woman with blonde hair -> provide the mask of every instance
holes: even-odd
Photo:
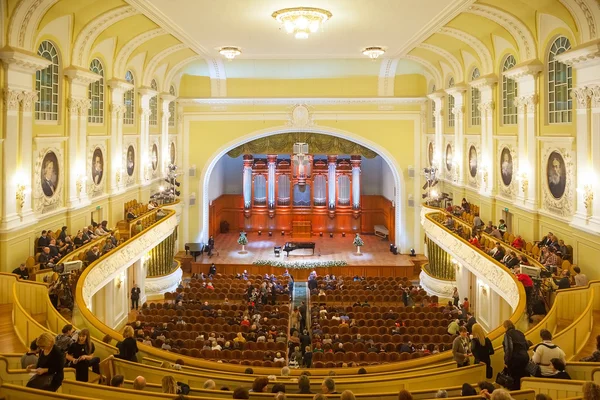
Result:
[[[53,335],[48,332],[43,332],[36,340],[36,344],[39,350],[39,355],[37,364],[28,365],[26,369],[30,373],[34,374],[28,382],[26,386],[32,388],[55,392],[61,385],[64,378],[64,360],[62,352],[55,344],[55,339]]]
[[[178,387],[177,382],[173,376],[167,375],[163,377],[162,382],[162,389],[163,393],[170,394],[177,394],[178,392]]]
[[[95,374],[100,374],[100,370],[99,365],[100,361],[100,357],[94,357],[95,347],[90,338],[89,329],[82,329],[79,333],[78,340],[70,345],[66,353],[66,359],[76,371],[76,381],[88,382],[89,372],[90,366]]]
[[[593,382],[585,382],[582,388],[583,396],[583,400],[600,400],[600,385],[597,384]]]
[[[124,340],[118,343],[117,347],[119,350],[119,354],[114,357],[129,361],[137,362],[137,353],[138,351],[137,342],[134,337],[134,330],[132,326],[128,325],[124,329],[123,334]]]
[[[489,357],[495,353],[490,339],[486,337],[484,329],[481,325],[476,323],[472,328],[472,332],[473,338],[471,342],[472,349],[471,349],[475,359],[475,365],[482,362],[486,364],[486,378],[491,379],[493,375],[493,369],[491,365],[491,357]]]

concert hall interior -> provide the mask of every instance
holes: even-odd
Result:
[[[261,399],[422,400],[438,398],[509,400],[600,400],[600,91],[600,0],[0,0],[0,371],[0,400],[93,399]]]

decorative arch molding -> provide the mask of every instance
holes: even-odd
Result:
[[[520,54],[520,63],[537,57],[535,40],[531,32],[525,24],[513,15],[497,8],[490,6],[479,4],[475,4],[464,11],[466,12],[486,18],[498,24],[506,29],[514,38],[517,43]]]
[[[39,24],[49,8],[53,6],[58,0],[21,0],[17,5],[14,11],[8,27],[8,46],[20,48],[30,51],[35,52],[34,36],[37,31]],[[3,4],[0,8],[4,8],[4,0]]]
[[[122,7],[116,8],[104,13],[86,25],[77,37],[73,49],[72,64],[77,66],[84,67],[88,63],[91,49],[95,41],[102,32],[113,24],[131,16],[137,15],[139,13],[134,7],[128,6],[124,6]]]
[[[348,131],[327,127],[309,127],[300,129],[304,132],[324,134],[349,140],[366,147],[378,153],[388,165],[392,173],[396,188],[394,192],[395,216],[395,241],[401,251],[405,248],[407,234],[403,234],[401,228],[406,225],[404,220],[405,216],[404,210],[407,198],[403,172],[396,159],[391,155],[387,149],[361,136]],[[210,177],[218,161],[231,150],[239,145],[256,139],[283,133],[297,132],[299,128],[287,126],[277,126],[253,132],[238,138],[224,145],[211,156],[205,164],[199,182],[199,190],[202,194],[201,228],[202,227],[200,240],[205,242],[208,240],[209,192]]]
[[[392,59],[383,59],[381,63],[380,71],[378,81],[378,96],[393,96],[395,88],[395,75],[397,67],[399,60],[397,57]]]
[[[412,55],[405,55],[401,58],[412,60],[422,65],[426,70],[430,72],[434,79],[435,83],[437,87],[442,87],[443,81],[441,71],[428,61],[420,57]]]
[[[416,47],[419,48],[424,49],[434,53],[442,57],[448,61],[451,65],[454,71],[454,75],[456,78],[456,82],[464,82],[463,68],[459,60],[453,55],[449,52],[439,47],[429,44],[425,43],[421,43]]]
[[[150,86],[151,81],[159,64],[167,57],[172,54],[176,52],[187,48],[187,46],[183,44],[179,44],[165,49],[158,53],[153,57],[149,61],[145,68],[142,83],[145,86]]]
[[[580,35],[580,44],[597,38],[597,28],[594,13],[585,0],[559,0],[561,4],[563,4],[572,15],[577,25]],[[600,9],[600,2],[597,7]]]
[[[115,59],[113,71],[113,76],[123,79],[127,69],[127,63],[134,50],[146,42],[159,36],[167,34],[167,32],[162,28],[158,28],[143,33],[135,37],[125,44],[119,51]]]
[[[491,52],[483,42],[474,36],[456,28],[444,27],[439,30],[438,34],[449,36],[461,41],[474,49],[480,60],[483,72],[484,75],[493,73],[494,69],[493,64],[493,58]]]
[[[167,87],[174,83],[175,76],[186,66],[194,61],[203,60],[203,57],[199,56],[192,56],[181,61],[172,67],[170,69],[167,73],[164,82],[164,86]],[[175,85],[177,89],[178,89],[178,85]]]
[[[222,59],[212,59],[205,59],[208,65],[211,82],[211,97],[227,97],[226,76],[224,65]]]
[[[538,13],[537,36],[539,39],[539,48],[540,54],[539,59],[543,62],[548,56],[548,48],[558,36],[564,36],[568,38],[571,44],[571,47],[575,47],[579,40],[578,37],[564,21],[550,14],[542,13]],[[558,34],[555,32],[558,31],[563,31]]]

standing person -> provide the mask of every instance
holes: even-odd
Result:
[[[27,371],[34,374],[28,382],[26,386],[31,388],[55,392],[61,385],[64,378],[64,359],[63,354],[59,348],[55,346],[55,340],[52,334],[45,332],[40,335],[36,341],[37,346],[40,350],[37,364],[32,364],[27,367]]]
[[[473,338],[471,342],[471,348],[475,359],[474,363],[477,364],[482,362],[486,364],[486,378],[490,380],[493,376],[493,370],[491,364],[491,360],[490,356],[494,354],[494,350],[490,339],[485,336],[485,333],[481,325],[476,323],[472,328]]]
[[[458,293],[458,288],[456,287],[455,286],[453,292],[452,296],[453,300],[453,305],[458,308],[460,297]]]
[[[470,342],[467,329],[463,326],[459,328],[459,336],[454,339],[452,347],[453,358],[456,363],[458,368],[463,367],[469,365],[469,357],[471,354],[471,349]]]
[[[506,389],[511,390],[520,390],[521,378],[529,376],[526,367],[529,361],[528,347],[529,347],[526,339],[523,333],[515,328],[514,324],[509,320],[505,320],[503,326],[506,331],[503,342],[504,356],[504,362],[509,374],[514,380],[512,387]]]
[[[132,288],[131,291],[131,295],[132,309],[138,310],[139,308],[139,299],[141,291],[137,284],[134,283]]]
[[[137,362],[137,351],[138,353],[137,343],[134,337],[134,331],[132,326],[128,325],[124,328],[123,334],[124,340],[118,343],[117,347],[120,353],[114,356],[117,358],[123,359],[128,361]]]
[[[67,351],[66,356],[66,360],[70,362],[73,367],[76,371],[76,381],[88,382],[89,374],[89,368],[91,367],[93,372],[100,375],[100,370],[99,365],[100,361],[100,357],[94,357],[95,347],[90,338],[88,329],[82,329],[79,334],[77,341],[72,344]]]

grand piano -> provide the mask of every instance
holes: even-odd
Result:
[[[315,246],[315,242],[286,242],[282,251],[288,253],[285,255],[289,256],[289,252],[299,249],[312,249],[312,254],[314,255]]]
[[[197,256],[202,254],[206,246],[202,243],[186,243],[184,247],[185,250],[187,255],[189,251],[194,258],[194,261],[197,261]]]

